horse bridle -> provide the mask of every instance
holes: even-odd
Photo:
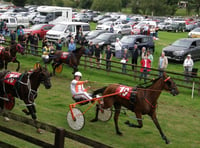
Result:
[[[174,94],[175,92],[175,88],[173,88],[170,86],[171,87],[168,86],[171,93]],[[166,83],[172,78],[168,77],[163,81]]]

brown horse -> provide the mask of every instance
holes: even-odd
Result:
[[[74,51],[70,53],[68,52],[58,51],[57,50],[54,54],[52,58],[51,57],[49,58],[54,60],[53,61],[52,65],[53,71],[54,76],[55,74],[55,69],[63,63],[67,64],[68,65],[73,68],[73,75],[77,70],[78,72],[78,66],[80,63],[80,59],[83,54],[87,54],[89,53],[87,49],[83,46],[79,47],[81,48],[78,48]]]
[[[16,97],[19,98],[24,101],[25,104],[28,109],[28,112],[27,110],[23,110],[27,115],[31,115],[32,119],[36,120],[37,119],[36,115],[36,111],[35,107],[34,102],[37,96],[37,91],[41,83],[45,86],[46,90],[47,89],[51,88],[50,75],[46,68],[38,67],[38,68],[32,71],[21,73],[6,71],[0,72],[0,110],[6,109],[4,107],[9,105],[14,106],[13,102],[12,101],[14,100],[9,100],[7,101],[4,99],[9,98],[7,99]],[[8,107],[11,108],[13,107]]]
[[[117,134],[121,135],[123,134],[119,131],[118,122],[118,117],[120,113],[121,107],[122,106],[123,106],[132,111],[135,112],[138,124],[139,125],[132,124],[128,121],[125,123],[129,125],[129,126],[138,128],[142,128],[143,125],[142,120],[142,115],[146,114],[150,116],[160,133],[163,140],[165,140],[166,144],[170,142],[162,131],[156,116],[156,111],[157,101],[163,89],[164,90],[170,91],[173,96],[177,95],[179,93],[178,89],[173,81],[173,80],[166,76],[165,72],[163,76],[153,81],[151,85],[147,87],[138,87],[134,88],[122,85],[116,84],[112,84],[106,87],[94,91],[93,96],[94,96],[99,93],[102,93],[102,95],[112,94],[118,92],[122,94],[111,96],[112,97],[107,97],[103,99],[104,103],[100,106],[105,109],[110,108],[114,105],[115,110],[114,119],[115,126]],[[98,115],[99,107],[98,105],[96,113],[96,117],[92,120],[91,121],[93,122],[98,120]]]
[[[20,67],[20,62],[17,60],[16,55],[17,52],[21,53],[23,56],[24,52],[24,47],[19,44],[15,43],[13,45],[12,43],[9,47],[3,48],[0,49],[0,69],[3,69],[5,67],[6,70],[7,68],[7,66],[9,62],[18,63],[18,67],[17,67],[16,71],[19,71]]]

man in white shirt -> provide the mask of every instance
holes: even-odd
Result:
[[[188,81],[190,78],[192,74],[192,69],[194,64],[190,54],[188,54],[186,59],[185,59],[183,64],[185,76],[185,80]]]
[[[121,58],[122,54],[121,52],[122,50],[122,44],[119,39],[120,38],[116,38],[115,49],[115,57],[117,58]]]

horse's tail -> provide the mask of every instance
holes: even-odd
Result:
[[[95,90],[92,95],[93,99],[97,94],[101,93],[102,95],[103,93],[107,87],[106,85],[105,87]]]

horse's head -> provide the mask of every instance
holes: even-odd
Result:
[[[25,48],[20,44],[16,44],[15,47],[17,52],[22,53],[20,54],[24,55]]]
[[[44,85],[46,89],[50,89],[51,87],[51,83],[50,79],[51,75],[48,71],[47,68],[40,67],[38,68],[40,72],[39,75],[40,82]]]
[[[86,54],[84,55],[89,55],[90,53],[89,49],[85,48],[85,46],[81,46],[80,48],[77,48],[74,52],[80,55]]]
[[[174,96],[178,95],[179,93],[179,91],[175,83],[170,77],[165,74],[167,73],[164,73],[163,76],[164,84],[165,84],[164,86],[165,90],[171,91],[169,92]]]

